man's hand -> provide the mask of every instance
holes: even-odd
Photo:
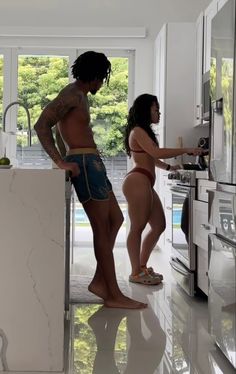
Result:
[[[66,170],[70,172],[70,177],[76,177],[80,174],[80,170],[78,164],[75,162],[68,162],[62,161],[59,165],[58,163],[58,167],[62,169]]]

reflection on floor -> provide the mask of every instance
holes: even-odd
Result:
[[[163,272],[164,276],[163,285],[155,286],[144,286],[127,283],[127,293],[136,299],[148,302],[149,308],[140,311],[109,309],[97,304],[79,304],[72,306],[71,327],[71,351],[69,369],[70,374],[115,374],[119,373],[130,374],[166,374],[170,373],[217,374],[230,374],[235,372],[224,356],[215,345],[208,333],[208,323],[207,300],[199,297],[191,298],[184,294],[176,285],[171,276],[167,258],[162,251],[154,251],[150,263],[155,269]],[[81,249],[75,252],[75,265],[72,272],[92,276],[94,269],[93,254],[91,249]],[[130,270],[126,250],[121,248],[116,248],[115,253],[117,276],[127,278]]]

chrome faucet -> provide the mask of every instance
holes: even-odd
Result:
[[[28,129],[28,146],[31,146],[32,144],[31,130],[30,115],[28,108],[21,102],[19,101],[15,101],[11,103],[5,108],[5,110],[3,114],[3,123],[2,127],[4,132],[5,132],[6,122],[6,116],[8,111],[13,105],[17,105],[22,106],[25,110],[27,115]]]

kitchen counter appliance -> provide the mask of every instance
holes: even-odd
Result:
[[[178,171],[169,173],[167,178],[172,180],[173,184],[170,188],[171,193],[172,225],[172,242],[171,259],[170,264],[172,269],[172,273],[178,283],[185,291],[189,296],[194,296],[196,278],[195,274],[196,268],[196,248],[193,242],[192,233],[193,232],[192,221],[193,201],[196,196],[196,172],[193,170],[185,171],[187,170],[180,170]]]

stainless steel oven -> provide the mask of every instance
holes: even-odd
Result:
[[[175,174],[175,178],[176,183],[170,188],[172,197],[172,247],[171,260],[170,264],[172,268],[172,272],[178,284],[191,296],[193,296],[195,291],[195,281],[196,259],[196,249],[193,242],[192,233],[193,200],[196,198],[196,186],[195,171],[182,171]]]

